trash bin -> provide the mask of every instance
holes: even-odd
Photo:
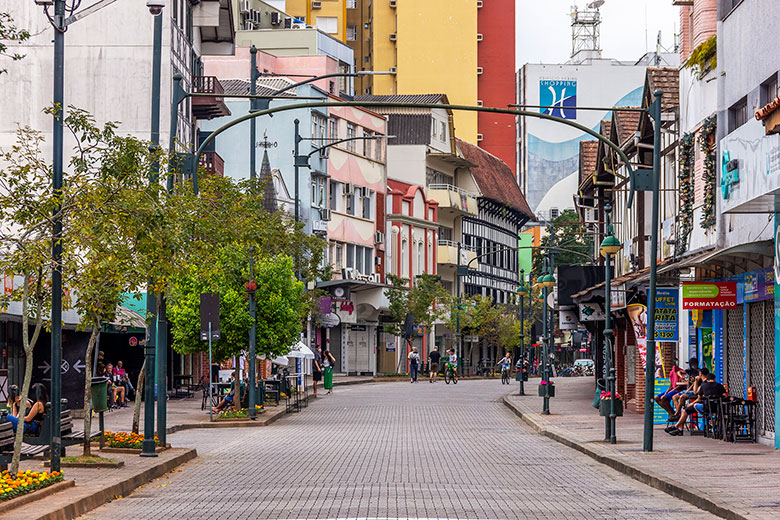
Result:
[[[606,391],[606,383],[604,378],[598,378],[596,382],[596,386],[593,404],[591,405],[598,410],[600,407],[600,398],[602,392]]]
[[[108,410],[108,400],[107,391],[108,377],[100,377],[93,377],[91,380],[91,405],[93,410],[97,412]]]

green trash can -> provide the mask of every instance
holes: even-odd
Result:
[[[108,400],[107,391],[108,377],[93,377],[91,381],[91,405],[93,410],[97,412],[107,411],[108,407]]]

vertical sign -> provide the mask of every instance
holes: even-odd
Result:
[[[656,291],[656,301],[655,320],[656,322],[655,335],[655,341],[674,342],[679,342],[678,309],[678,298],[679,292],[677,287],[658,287]]]
[[[576,119],[577,85],[577,81],[569,79],[542,79],[539,84],[540,92],[540,106],[545,107],[540,109],[542,113],[566,119]]]
[[[200,295],[200,314],[201,340],[206,341],[210,339],[220,339],[219,303],[219,294],[215,293],[204,293]],[[211,331],[211,337],[209,337],[209,331]]]
[[[654,402],[653,417],[653,424],[659,425],[660,424],[666,424],[667,422],[668,413],[656,402]],[[668,388],[670,384],[670,378],[655,378],[655,395],[659,395],[665,392]]]

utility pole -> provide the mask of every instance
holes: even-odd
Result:
[[[248,415],[251,420],[256,420],[256,321],[256,296],[255,291],[249,291],[249,309],[251,320],[249,340],[249,363],[248,374],[249,378],[248,391]],[[255,191],[256,169],[256,119],[250,119],[250,173],[252,196],[256,195]],[[257,49],[253,44],[250,49],[250,95],[256,95],[256,81],[258,74],[256,63]],[[250,258],[249,273],[250,283],[254,278],[254,259],[252,250]],[[254,110],[254,98],[250,103],[250,111]]]

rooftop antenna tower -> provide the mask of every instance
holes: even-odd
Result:
[[[575,5],[571,6],[572,47],[571,58],[573,59],[577,56],[578,61],[584,59],[600,59],[602,50],[600,46],[600,29],[601,19],[599,9],[605,2],[605,0],[595,0],[587,4],[587,8],[581,10]]]

